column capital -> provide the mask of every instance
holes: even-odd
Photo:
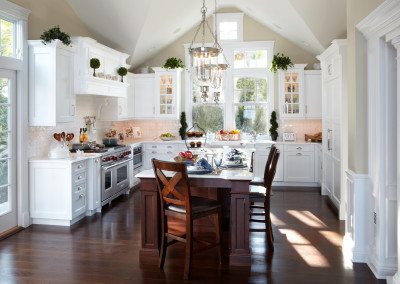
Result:
[[[392,45],[398,50],[399,53],[400,51],[400,35],[398,36],[397,36],[391,40]]]

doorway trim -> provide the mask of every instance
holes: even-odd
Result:
[[[28,127],[28,47],[27,43],[28,35],[28,17],[31,11],[6,0],[0,0],[0,14],[4,15],[8,18],[14,21],[16,29],[16,58],[0,57],[0,68],[16,71],[17,101],[16,100],[17,122],[17,158],[16,156],[17,168],[16,186],[17,194],[17,208],[18,226],[25,227],[30,226],[29,205],[28,165],[27,145],[29,128]]]

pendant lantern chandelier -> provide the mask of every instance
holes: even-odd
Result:
[[[221,88],[222,84],[223,71],[224,71],[230,66],[227,64],[222,64],[218,63],[218,57],[222,54],[223,56],[223,50],[218,41],[217,36],[217,26],[216,15],[217,5],[215,0],[215,35],[212,31],[206,19],[207,8],[205,5],[205,0],[203,0],[203,5],[201,9],[202,19],[200,24],[197,29],[194,37],[189,48],[189,52],[191,59],[191,75],[195,84],[199,86],[202,94],[201,97],[205,103],[208,99],[208,91],[210,86],[215,89]],[[205,39],[207,29],[213,38],[213,46],[206,46]],[[194,47],[196,39],[200,32],[201,31],[202,38],[201,45],[197,47]],[[214,98],[214,102],[219,102],[219,96],[220,92],[215,92],[218,98]],[[225,55],[224,58],[226,62]]]

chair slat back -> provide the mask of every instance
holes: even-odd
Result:
[[[267,193],[268,196],[271,190],[272,184],[272,183],[274,179],[276,171],[278,160],[279,162],[280,152],[280,151],[276,149],[274,156],[272,158],[271,165],[266,179],[264,180],[265,184],[264,186],[265,186]]]
[[[169,204],[186,207],[186,209],[190,208],[190,189],[186,165],[182,163],[168,162],[155,159],[152,159],[153,168],[156,178],[158,190],[160,197],[162,208]],[[164,172],[169,172],[173,173],[172,177],[167,177]]]
[[[268,176],[271,166],[272,160],[277,150],[276,146],[274,143],[270,148],[270,150],[267,161],[265,166],[264,175],[264,185],[266,188],[266,182],[268,178]]]

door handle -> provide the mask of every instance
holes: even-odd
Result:
[[[333,130],[329,129],[327,131],[327,145],[328,151],[331,151],[332,150],[331,145],[331,135],[332,131]]]

